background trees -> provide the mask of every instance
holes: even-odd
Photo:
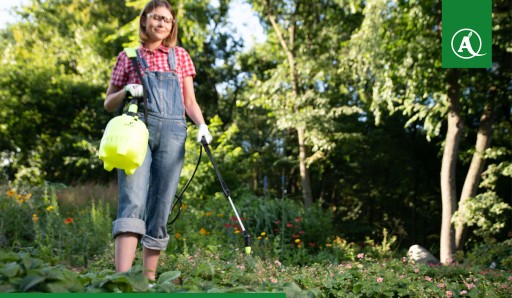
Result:
[[[504,239],[512,224],[508,218],[511,203],[510,126],[511,99],[510,2],[494,0],[493,69],[448,71],[440,68],[440,1],[343,0],[339,1],[249,1],[259,16],[268,41],[241,53],[242,41],[233,34],[227,17],[230,1],[170,1],[177,10],[181,45],[189,51],[196,65],[196,93],[215,138],[215,154],[228,184],[234,193],[255,193],[262,199],[289,197],[309,206],[316,204],[333,211],[334,233],[355,241],[364,241],[365,236],[380,237],[383,226],[399,237],[404,248],[417,242],[435,251],[440,247],[442,260],[448,262],[456,249],[491,239]],[[103,170],[96,153],[102,131],[111,115],[104,112],[102,102],[115,57],[123,48],[137,43],[135,19],[146,1],[35,0],[19,11],[23,21],[1,31],[2,67],[0,71],[0,97],[2,168],[7,181],[39,183],[46,181],[70,183],[111,181],[114,175]],[[202,164],[186,195],[202,198],[220,190],[208,164]],[[198,145],[190,137],[184,179],[190,176],[197,160]]]

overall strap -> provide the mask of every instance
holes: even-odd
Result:
[[[146,124],[148,123],[147,120],[147,108],[148,88],[143,79],[141,71],[139,67],[138,62],[140,59],[139,53],[137,49],[133,48],[125,48],[124,50],[126,53],[133,66],[134,67],[143,87],[144,99],[144,116]],[[147,63],[142,58],[143,62],[141,63]]]
[[[176,61],[175,48],[173,47],[171,47],[168,54],[168,61],[170,68],[171,71],[175,71],[176,69]]]

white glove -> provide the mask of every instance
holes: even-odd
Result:
[[[142,98],[143,96],[143,89],[142,85],[138,84],[129,84],[124,87],[125,94],[128,93],[129,93],[133,96],[132,97],[138,98]]]
[[[208,129],[208,126],[205,124],[200,124],[198,127],[198,131],[197,140],[200,144],[203,136],[205,138],[207,143],[209,144],[212,141],[212,137]]]

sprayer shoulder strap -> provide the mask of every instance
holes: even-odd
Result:
[[[136,71],[136,72],[143,87],[144,101],[143,99],[144,105],[144,113],[145,123],[147,123],[147,107],[148,89],[143,78],[142,73],[139,67],[138,60],[139,62],[140,58],[137,48],[125,48],[124,50]]]

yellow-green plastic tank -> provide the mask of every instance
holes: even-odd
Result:
[[[127,175],[132,175],[138,167],[142,165],[147,151],[149,134],[146,125],[140,120],[138,116],[132,116],[127,114],[123,114],[110,120],[106,127],[100,144],[99,157],[104,163],[104,169],[110,171],[114,168],[123,169]],[[128,111],[136,115],[137,109],[137,104],[130,104]]]

